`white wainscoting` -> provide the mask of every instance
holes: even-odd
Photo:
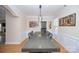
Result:
[[[79,52],[79,38],[66,34],[59,34],[54,37],[57,37],[60,43],[63,44],[64,47],[68,49],[68,51],[74,53]]]

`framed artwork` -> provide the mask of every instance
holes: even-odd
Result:
[[[38,25],[38,21],[29,21],[29,27],[32,28],[39,26]]]
[[[76,24],[76,13],[74,13],[72,14],[67,16],[59,19],[59,26],[75,26]]]
[[[50,21],[49,20],[48,25],[49,29],[53,28],[52,27],[52,22]]]

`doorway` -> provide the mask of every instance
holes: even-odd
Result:
[[[47,26],[45,25],[47,25],[47,21],[41,21],[41,34],[44,35],[45,35],[47,30]]]

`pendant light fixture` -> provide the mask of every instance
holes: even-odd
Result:
[[[42,21],[42,14],[41,13],[42,5],[39,5],[39,11],[40,9],[39,14],[39,18],[38,16],[39,19],[37,20]]]

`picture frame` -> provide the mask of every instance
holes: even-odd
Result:
[[[52,22],[50,21],[49,20],[48,25],[49,29],[53,28],[52,27]]]
[[[76,26],[76,13],[73,13],[73,14],[63,17],[59,19],[59,26]]]
[[[39,26],[38,25],[38,21],[29,21],[29,27],[32,28]]]

